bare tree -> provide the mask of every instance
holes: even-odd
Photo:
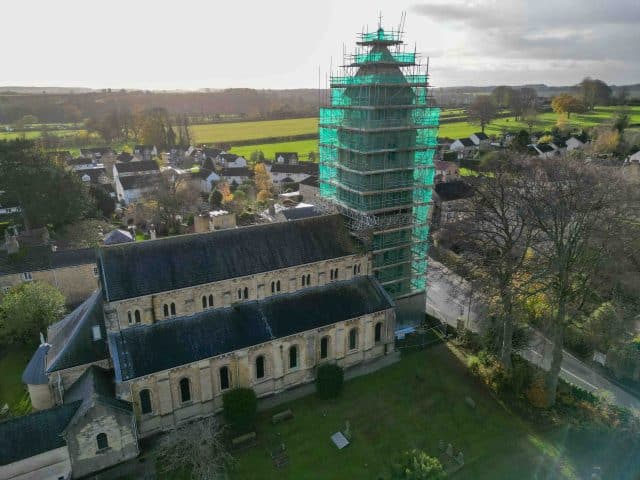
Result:
[[[516,297],[522,294],[526,255],[533,239],[533,229],[522,203],[519,191],[519,164],[506,156],[501,156],[484,167],[492,173],[468,178],[467,182],[471,185],[474,195],[461,204],[460,222],[446,226],[452,238],[458,238],[462,247],[462,257],[475,280],[476,287],[480,289],[489,302],[492,312],[499,322],[501,330],[500,344],[499,348],[501,361],[508,371],[511,367],[511,358],[513,346],[513,336],[516,320],[515,316]]]
[[[600,167],[577,159],[556,157],[551,159],[537,159],[526,162],[518,189],[521,195],[520,205],[526,208],[526,213],[538,233],[537,241],[532,245],[535,255],[535,272],[533,277],[544,293],[548,308],[548,332],[552,345],[552,355],[550,369],[546,375],[545,386],[548,406],[555,403],[557,384],[561,366],[564,334],[568,324],[578,318],[585,301],[592,290],[592,283],[599,269],[607,239],[615,235],[615,226],[619,218],[621,201],[618,196],[622,188],[622,178],[604,167]]]
[[[213,417],[207,417],[178,427],[167,434],[158,445],[156,453],[159,461],[159,469],[164,473],[179,471],[185,471],[190,473],[190,477],[194,480],[208,480],[227,479],[227,471],[233,463],[233,457],[226,451],[223,440],[223,430]]]
[[[486,126],[496,117],[497,111],[497,107],[492,96],[485,95],[477,96],[469,107],[467,112],[469,121],[480,125],[482,133],[484,131]]]

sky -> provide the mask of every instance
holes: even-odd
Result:
[[[587,75],[614,84],[640,83],[640,0],[323,0],[317,3],[306,0],[182,0],[178,1],[158,0],[8,0],[2,4],[0,85],[154,89],[247,88],[315,88],[326,83],[324,78],[342,64],[343,49],[353,51],[356,34],[367,28],[376,30],[380,13],[384,27],[398,27],[402,13],[406,11],[405,40],[425,58],[429,57],[431,82],[435,87],[533,84],[566,85],[576,84]]]

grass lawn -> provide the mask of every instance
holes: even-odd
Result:
[[[297,141],[244,146],[237,146],[231,147],[230,151],[236,154],[249,158],[252,152],[259,150],[261,150],[267,160],[275,160],[275,156],[276,152],[298,152],[299,156],[301,160],[307,160],[308,153],[312,151],[318,153],[318,141],[314,139]]]
[[[441,344],[429,350],[408,354],[399,363],[378,372],[347,382],[342,397],[334,401],[321,401],[312,395],[261,414],[257,428],[259,444],[236,455],[239,464],[231,477],[236,480],[265,479],[334,479],[369,480],[387,477],[389,465],[395,456],[405,449],[420,448],[432,455],[439,454],[438,442],[442,440],[464,450],[465,467],[451,477],[457,479],[506,479],[589,478],[592,467],[597,464],[603,468],[603,478],[630,479],[640,466],[639,456],[605,434],[590,436],[561,427],[541,432],[506,410],[480,385],[467,373],[466,368]],[[268,454],[271,445],[284,441],[289,454],[289,466],[281,470],[274,469]],[[330,441],[330,435],[344,428],[346,419],[350,422],[353,439],[351,445],[339,452]],[[272,413],[291,408],[296,418],[275,426],[268,423]],[[474,399],[477,408],[473,409],[464,402],[467,395]]]
[[[230,141],[247,140],[261,138],[287,136],[313,133],[317,131],[318,118],[309,118],[247,122],[242,122],[211,124],[193,125],[190,128],[195,141],[199,143],[213,143]]]
[[[0,408],[6,403],[12,406],[22,399],[26,390],[26,386],[22,384],[21,377],[24,370],[35,350],[35,347],[13,346],[8,347],[0,346]]]

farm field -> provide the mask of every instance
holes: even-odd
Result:
[[[22,138],[23,136],[27,139],[34,139],[40,137],[43,131],[37,130],[24,131],[16,132],[8,132],[0,129],[0,140],[9,140],[17,138]],[[76,130],[70,129],[65,130],[47,130],[48,133],[61,137],[75,136],[86,131],[81,129]]]
[[[225,142],[273,137],[289,136],[313,133],[317,131],[317,127],[318,119],[314,117],[308,118],[264,121],[193,125],[190,127],[194,138],[197,143],[208,143]]]
[[[240,146],[235,146],[230,149],[230,152],[243,156],[248,159],[252,152],[260,150],[265,156],[265,160],[274,160],[276,152],[298,152],[299,156],[301,160],[306,160],[309,152],[318,152],[318,143],[317,139],[309,139],[311,140],[306,140],[287,142],[272,143],[256,145]]]

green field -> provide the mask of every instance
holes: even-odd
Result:
[[[263,138],[289,136],[313,133],[317,131],[318,118],[307,118],[249,122],[242,122],[194,125],[190,127],[194,138],[197,143],[216,143]]]
[[[26,366],[37,347],[30,346],[28,347],[11,345],[13,346],[0,346],[0,408],[6,403],[13,407],[24,395],[26,391],[26,386],[22,383],[21,376]]]
[[[243,156],[248,159],[251,153],[258,150],[261,150],[267,160],[275,160],[275,152],[298,152],[301,160],[306,160],[308,152],[318,152],[318,141],[314,139],[306,140],[289,142],[273,143],[256,145],[232,147],[230,151],[238,155]]]
[[[333,401],[322,401],[313,395],[286,404],[260,415],[257,427],[258,445],[237,455],[237,470],[231,477],[236,480],[281,479],[337,479],[366,480],[387,479],[389,464],[401,451],[413,448],[424,449],[429,455],[438,455],[441,440],[463,450],[466,465],[451,479],[570,479],[589,478],[594,465],[602,467],[602,478],[632,479],[640,461],[636,447],[625,444],[610,433],[577,431],[568,426],[540,429],[508,411],[490,395],[489,391],[470,376],[466,368],[443,344],[432,349],[407,355],[399,363],[375,373],[346,382],[342,397]],[[347,419],[351,424],[352,443],[339,452],[330,441],[330,434],[343,429]],[[281,442],[285,444],[289,457],[289,465],[281,470],[275,470],[268,452]],[[273,426],[269,421],[271,415],[290,408],[295,416],[292,420]],[[477,406],[472,409],[464,400],[470,396]]]

